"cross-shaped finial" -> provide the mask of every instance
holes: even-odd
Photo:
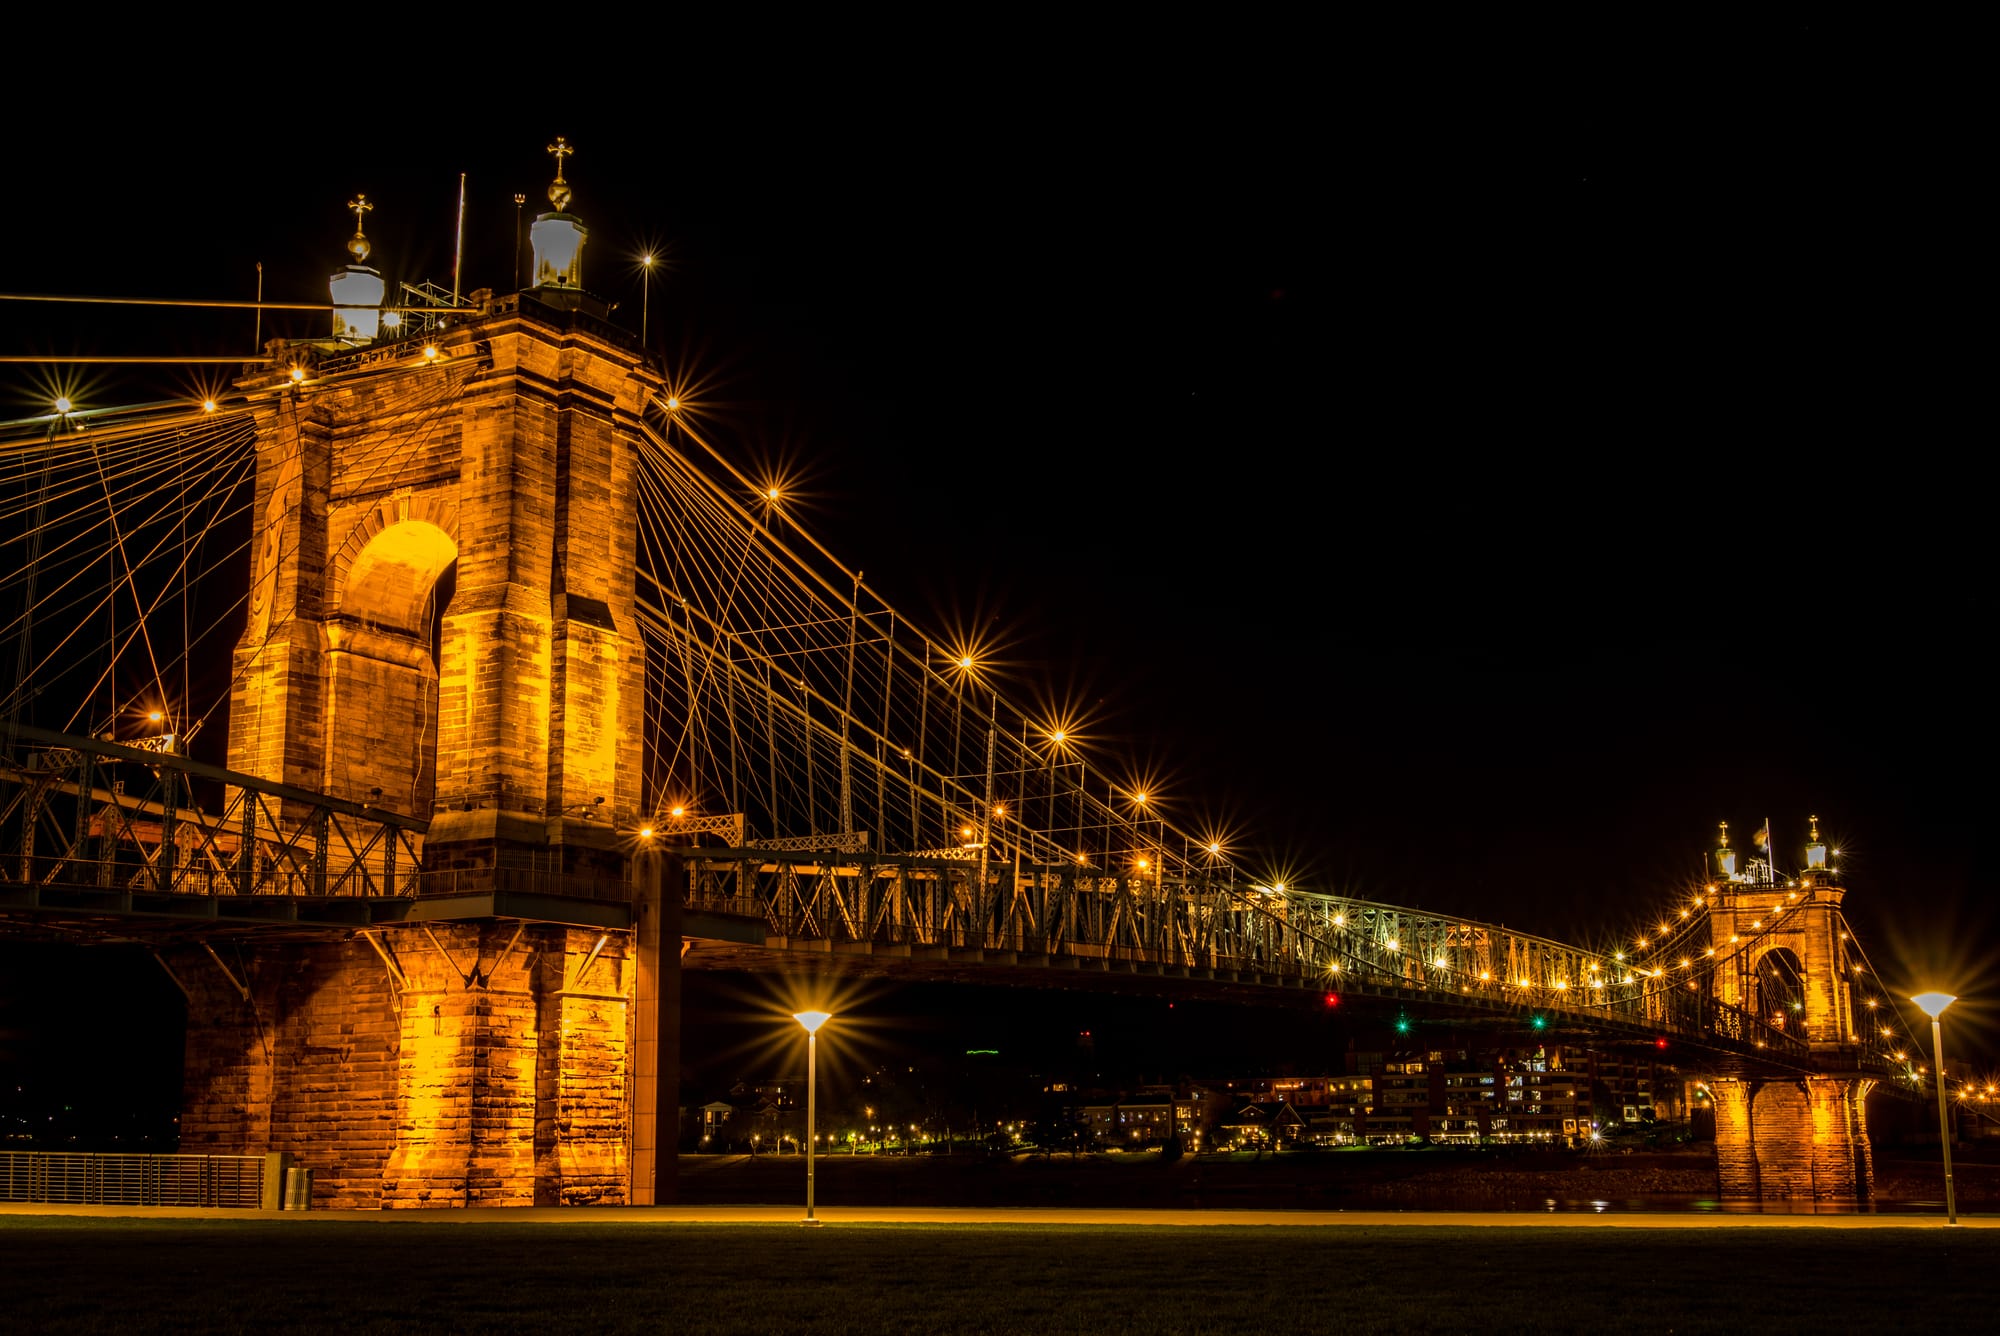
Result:
[[[1808,817],[1811,825],[1811,839],[1816,842],[1818,838],[1817,831],[1817,817],[1816,815]]]
[[[365,213],[372,210],[374,206],[366,200],[365,194],[358,194],[345,206],[356,214],[357,228],[355,235],[348,242],[347,249],[355,258],[356,263],[364,262],[372,248],[364,235],[363,220]]]
[[[1728,823],[1725,821],[1720,823],[1720,830],[1721,834],[1720,843],[1722,847],[1726,848],[1729,842],[1728,837]]]
[[[563,178],[563,159],[576,151],[559,135],[556,142],[548,146],[547,151],[556,157],[557,176],[547,189],[547,195],[554,208],[559,212],[566,210],[573,193]]]

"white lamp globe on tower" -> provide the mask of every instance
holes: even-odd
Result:
[[[371,342],[379,335],[385,283],[379,272],[362,264],[373,249],[363,229],[363,216],[374,208],[364,194],[358,194],[346,207],[356,215],[357,230],[346,246],[355,262],[334,273],[328,282],[333,306],[332,333],[336,340],[357,345]]]

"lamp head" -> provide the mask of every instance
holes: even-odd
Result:
[[[806,1029],[809,1034],[815,1034],[827,1020],[831,1019],[831,1014],[821,1011],[806,1011],[794,1014],[794,1018]]]
[[[1956,996],[1935,992],[1928,992],[1912,996],[1910,1000],[1934,1020],[1938,1019],[1946,1008],[1956,1000]]]

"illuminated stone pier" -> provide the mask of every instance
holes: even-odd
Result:
[[[181,1149],[186,1152],[282,1151],[315,1171],[315,1206],[349,1208],[622,1203],[630,1192],[630,937],[556,927],[490,921],[382,931],[345,943],[266,945],[209,958],[197,947],[169,959],[190,993]]]

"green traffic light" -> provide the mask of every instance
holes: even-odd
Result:
[[[1535,1030],[1539,1031],[1545,1029],[1547,1025],[1546,1017],[1540,1015],[1535,1015],[1532,1020],[1532,1025]]]

